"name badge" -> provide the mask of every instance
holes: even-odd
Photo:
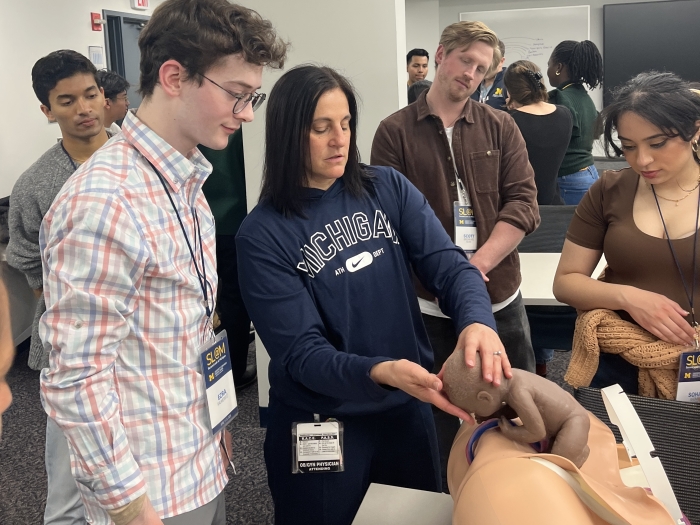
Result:
[[[477,251],[477,230],[473,207],[470,205],[460,205],[459,202],[454,202],[455,234],[455,244],[464,250],[469,257]]]
[[[678,386],[676,400],[689,402],[700,403],[700,351],[693,350],[681,354],[680,359]]]
[[[292,429],[293,443],[293,458],[292,473],[317,473],[340,472],[344,471],[343,450],[343,424],[337,420],[315,423],[293,423]]]
[[[212,434],[217,434],[238,414],[238,410],[228,341],[226,331],[224,330],[213,338],[203,344],[199,350],[208,410]]]

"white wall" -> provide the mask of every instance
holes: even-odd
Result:
[[[427,50],[430,55],[429,64],[429,72],[425,79],[433,80],[435,71],[434,66],[434,55],[439,42],[439,37],[442,29],[440,25],[439,12],[439,0],[405,0],[406,20],[406,46],[407,52],[415,48],[419,48]]]
[[[152,8],[147,11],[133,11],[128,0],[22,0],[0,0],[0,69],[3,73],[0,82],[0,99],[2,103],[2,125],[0,129],[0,197],[9,195],[17,177],[60,138],[60,130],[57,124],[49,124],[39,109],[40,104],[31,88],[31,69],[38,59],[57,49],[72,49],[88,56],[88,46],[101,46],[105,49],[104,32],[92,32],[90,22],[90,12],[100,12],[107,10],[151,15],[152,10],[164,0],[151,0]]]
[[[293,44],[284,70],[299,64],[312,62],[333,67],[351,79],[360,97],[358,144],[363,161],[369,162],[372,138],[380,121],[407,103],[405,67],[406,45],[404,0],[294,0],[246,0],[245,5],[257,11],[264,17],[270,19],[280,35]],[[260,187],[264,141],[264,105],[256,114],[255,121],[244,126],[244,141],[247,196],[250,209],[257,203]],[[256,345],[259,384],[260,406],[268,405],[267,364],[270,360],[258,338]],[[269,93],[275,82],[283,72],[265,71],[262,92]]]

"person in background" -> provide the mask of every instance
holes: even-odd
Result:
[[[477,102],[470,98],[486,75],[501,64],[497,35],[483,23],[463,21],[448,26],[443,32],[435,56],[438,66],[433,86],[416,101],[383,120],[376,131],[371,150],[371,164],[392,167],[404,174],[426,197],[448,235],[467,252],[471,263],[481,271],[486,281],[499,334],[513,367],[535,372],[535,361],[528,320],[520,291],[520,263],[516,247],[525,235],[535,230],[540,220],[536,199],[537,191],[524,140],[516,124],[507,113]],[[452,321],[440,301],[416,279],[414,283],[425,325],[435,357],[435,372],[439,371],[456,346],[457,338]],[[458,419],[434,409],[439,441],[444,484],[446,490],[446,466],[452,442],[459,427]],[[465,217],[472,217],[476,224],[469,230],[457,229],[456,224]]]
[[[130,86],[129,82],[120,75],[115,72],[107,70],[101,70],[97,73],[100,84],[104,91],[105,103],[105,117],[104,126],[110,130],[113,134],[117,134],[121,129],[115,121],[120,121],[125,117],[129,107],[129,102],[127,92]]]
[[[277,525],[350,525],[371,482],[432,491],[440,489],[440,470],[435,432],[429,402],[471,422],[471,417],[451,404],[441,393],[441,378],[431,373],[432,353],[411,281],[410,267],[414,265],[428,289],[440,297],[443,308],[453,317],[460,348],[466,347],[467,363],[473,367],[476,350],[486,359],[481,371],[487,381],[499,384],[503,374],[510,376],[510,367],[497,334],[489,300],[480,272],[467,262],[464,252],[456,247],[419,191],[393,168],[360,165],[356,131],[358,112],[355,94],[349,81],[330,68],[303,65],[284,74],[274,86],[267,106],[267,136],[261,201],[242,223],[237,239],[241,288],[246,305],[270,358],[270,398],[265,446],[265,458]],[[343,472],[292,473],[292,423],[330,420],[344,424]]]
[[[542,74],[536,64],[525,60],[520,60],[508,66],[504,75],[504,82],[508,91],[507,105],[511,115],[520,129],[526,144],[529,160],[534,170],[538,205],[548,205],[565,204],[559,193],[558,180],[558,172],[570,141],[572,130],[572,116],[568,108],[548,103],[548,93],[542,81]]]
[[[558,171],[569,144],[572,130],[572,116],[568,108],[547,103],[548,93],[542,81],[543,77],[537,65],[529,61],[521,60],[509,65],[504,76],[504,82],[507,88],[509,97],[507,103],[511,115],[520,129],[526,144],[529,160],[534,170],[538,205],[561,205],[565,203],[560,195],[558,184]],[[553,350],[533,344],[537,374],[546,377],[547,371],[547,363],[553,359]]]
[[[38,371],[49,367],[49,348],[43,345],[39,330],[40,319],[46,309],[43,291],[44,283],[39,239],[41,223],[58,193],[72,174],[95,153],[111,136],[104,126],[104,98],[95,67],[86,57],[72,50],[58,50],[36,61],[32,70],[32,87],[41,104],[40,108],[48,119],[58,123],[62,138],[23,173],[14,185],[10,200],[9,221],[10,240],[6,251],[8,264],[22,271],[38,299],[32,330],[28,361],[29,367]],[[84,510],[75,481],[71,473],[68,444],[61,430],[51,418],[47,418],[45,457],[48,485],[48,492],[44,515],[44,525],[85,523]]]
[[[408,52],[406,59],[407,63],[407,69],[408,77],[407,86],[410,88],[415,83],[419,81],[425,80],[428,73],[429,61],[429,54],[425,49],[415,48]]]
[[[571,41],[563,41],[555,47],[548,62],[547,74],[550,85],[556,89],[549,92],[549,103],[566,106],[571,112],[573,120],[573,127],[569,146],[559,170],[559,183],[560,193],[565,203],[571,205],[578,204],[588,189],[599,176],[593,161],[592,148],[596,135],[595,131],[598,113],[593,102],[584,85],[591,89],[602,87],[603,73],[603,63],[599,50],[593,42],[586,40],[581,42]]]
[[[215,219],[217,268],[219,279],[219,289],[216,308],[220,323],[218,329],[227,331],[235,385],[237,390],[241,390],[255,383],[257,370],[255,365],[247,366],[247,362],[250,339],[250,320],[241,295],[238,277],[238,267],[235,242],[235,236],[247,212],[243,142],[242,128],[229,137],[229,143],[224,150],[216,150],[200,145],[199,149],[212,166],[213,170],[202,189]]]
[[[12,394],[9,386],[7,382],[7,376],[12,366],[15,353],[15,349],[12,337],[12,333],[10,315],[10,307],[7,292],[0,271],[0,440],[2,435],[2,414],[10,407],[12,400]]]
[[[287,47],[277,36],[271,24],[254,11],[224,0],[167,0],[158,5],[139,37],[142,103],[136,112],[127,112],[120,134],[98,151],[67,181],[43,220],[40,237],[47,309],[41,320],[40,335],[50,355],[50,366],[41,372],[41,399],[45,411],[69,440],[72,468],[90,524],[223,525],[227,522],[224,493],[230,454],[226,431],[215,432],[211,426],[201,362],[213,345],[212,317],[217,287],[214,220],[201,189],[212,168],[195,146],[225,149],[231,134],[254,117],[253,111],[265,99],[260,90],[264,66],[282,67]]]
[[[700,296],[699,264],[696,260],[700,205],[700,98],[691,91],[686,83],[671,73],[641,73],[614,92],[613,101],[603,112],[605,149],[624,156],[630,167],[622,170],[607,171],[593,185],[578,206],[569,228],[554,282],[554,294],[558,300],[583,311],[598,309],[610,310],[608,318],[620,317],[630,342],[621,354],[601,352],[596,371],[596,359],[585,359],[594,366],[590,372],[591,386],[600,388],[619,383],[627,393],[635,394],[642,385],[639,368],[626,360],[624,355],[637,344],[632,338],[640,327],[658,339],[657,354],[671,357],[676,345],[694,345],[700,315],[693,310]],[[601,280],[591,275],[603,254],[608,266]],[[586,347],[598,347],[585,339]]]
[[[427,80],[421,80],[411,85],[408,89],[408,103],[410,104],[416,101],[422,92],[427,90],[432,84],[432,82]]]
[[[498,66],[488,73],[475,91],[470,97],[474,100],[487,104],[495,109],[506,110],[506,100],[508,96],[508,91],[503,81],[506,68],[503,66],[505,62],[505,45],[499,38],[498,45],[501,58]]]

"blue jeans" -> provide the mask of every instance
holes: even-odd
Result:
[[[589,165],[586,169],[567,175],[559,177],[558,180],[560,194],[566,205],[578,205],[580,201],[594,182],[600,177],[595,165]]]
[[[549,363],[553,359],[554,355],[554,349],[546,348],[534,347],[533,349],[534,351],[536,364],[540,365]]]
[[[45,463],[48,480],[48,491],[44,516],[44,525],[76,525],[85,524],[85,511],[76,482],[71,471],[69,450],[66,437],[53,419],[47,417],[45,456]]]

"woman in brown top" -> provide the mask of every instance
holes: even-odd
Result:
[[[697,260],[698,217],[700,210],[700,162],[698,143],[700,136],[700,98],[691,91],[687,84],[673,74],[651,72],[638,75],[616,91],[613,103],[605,109],[605,145],[619,155],[624,155],[631,168],[606,172],[590,189],[578,207],[569,228],[554,282],[554,293],[557,299],[581,310],[606,309],[617,311],[622,317],[639,325],[661,340],[673,344],[694,344],[694,322],[700,320],[700,308],[695,316],[691,309],[700,295]],[[619,382],[627,392],[637,393],[637,369],[615,354],[601,354],[598,370],[591,386],[604,387]],[[602,281],[590,277],[603,253],[609,266]],[[613,142],[613,129],[617,132],[620,145]]]

